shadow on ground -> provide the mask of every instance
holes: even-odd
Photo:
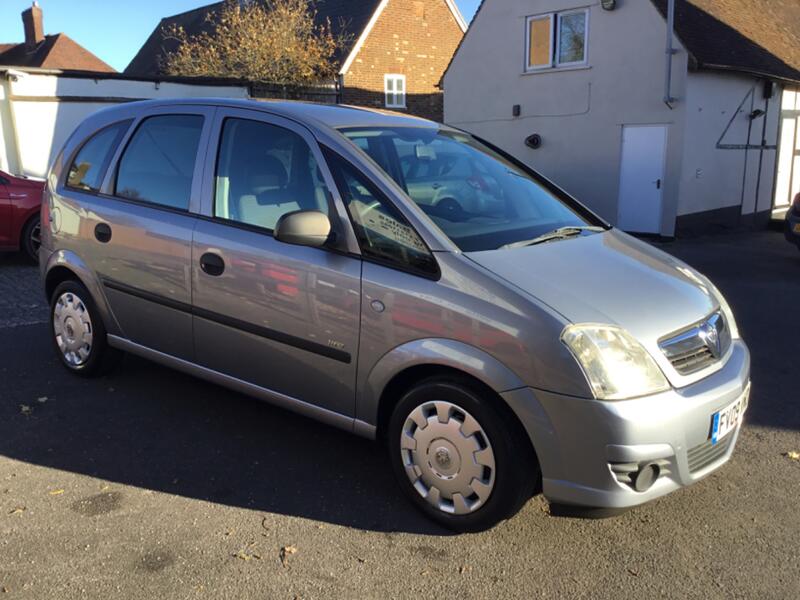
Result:
[[[24,462],[83,474],[125,484],[238,507],[296,516],[368,530],[395,531],[441,535],[448,533],[432,524],[403,499],[393,479],[385,453],[379,445],[185,375],[130,356],[109,376],[96,380],[77,379],[63,369],[50,349],[46,324],[0,329],[0,454]]]

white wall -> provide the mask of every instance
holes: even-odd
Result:
[[[485,0],[444,80],[445,122],[476,133],[523,159],[613,223],[617,221],[622,124],[667,124],[669,141],[661,234],[672,235],[676,210],[685,109],[679,101],[673,111],[663,103],[666,23],[648,0],[618,0],[616,11],[603,11],[596,0]],[[590,5],[588,53],[589,68],[567,71],[551,70],[524,75],[525,17],[543,12],[580,8]],[[673,61],[673,95],[681,98],[685,93],[687,54],[681,48]],[[535,151],[523,145],[526,137],[536,131],[543,136],[543,146]],[[512,118],[512,105],[521,104],[522,117]]]
[[[673,61],[672,95],[677,99],[671,110],[663,102],[664,91],[666,23],[650,1],[618,0],[616,11],[603,11],[596,0],[486,0],[444,79],[445,121],[486,138],[513,153],[559,184],[614,224],[617,220],[622,124],[667,124],[669,132],[661,234],[673,235],[677,216],[741,204],[744,180],[744,212],[754,210],[760,151],[747,151],[747,175],[744,175],[744,150],[717,150],[716,143],[741,101],[757,80],[736,74],[688,73],[688,55],[676,36],[677,53]],[[588,69],[523,74],[526,15],[583,7],[590,5]],[[758,210],[769,209],[775,169],[775,151],[763,152]],[[726,138],[746,145],[748,116],[740,113]],[[776,144],[779,94],[771,102],[766,138],[769,144]],[[525,137],[536,131],[543,136],[543,146],[535,151],[524,146]],[[756,108],[766,109],[760,84],[755,91],[752,109],[747,101],[747,115]],[[754,121],[750,144],[760,144],[764,118]],[[512,118],[512,105],[521,104],[522,116]]]
[[[786,208],[800,191],[800,89],[784,90],[781,106],[781,122],[777,176],[774,205],[777,209]]]
[[[0,140],[0,169],[35,177],[44,177],[49,165],[69,135],[85,117],[100,109],[124,100],[187,97],[221,97],[248,98],[248,89],[242,86],[225,86],[195,85],[111,79],[88,79],[30,72],[26,72],[19,76],[3,82],[0,98],[0,125],[2,129]]]

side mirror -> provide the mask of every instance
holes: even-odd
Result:
[[[327,215],[319,211],[309,210],[289,212],[281,216],[274,229],[274,238],[280,242],[311,247],[321,247],[327,242],[331,233],[331,223]]]

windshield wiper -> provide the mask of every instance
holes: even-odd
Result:
[[[559,228],[529,240],[524,240],[507,244],[500,247],[500,249],[509,249],[530,246],[551,241],[565,239],[579,235],[584,231],[599,232],[605,231],[605,228],[594,226],[569,226]]]

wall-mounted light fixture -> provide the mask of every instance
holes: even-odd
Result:
[[[600,4],[603,9],[607,11],[611,11],[615,9],[616,7],[616,0],[601,0]]]
[[[541,135],[536,132],[525,139],[525,145],[533,149],[537,149],[541,147],[543,141]]]

